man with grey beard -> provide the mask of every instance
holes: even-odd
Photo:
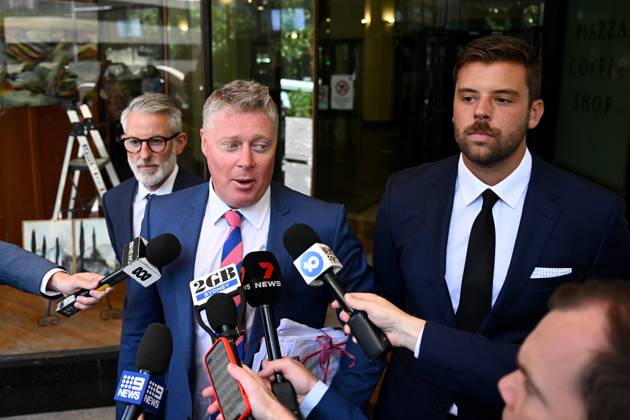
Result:
[[[177,155],[181,154],[187,144],[188,134],[182,130],[181,111],[170,96],[158,93],[147,93],[133,99],[121,114],[121,123],[124,133],[121,138],[127,153],[128,162],[134,176],[106,193],[103,199],[103,206],[111,242],[119,262],[121,261],[122,248],[135,237],[139,236],[146,203],[154,195],[163,195],[201,183],[203,180],[180,169],[177,164]]]

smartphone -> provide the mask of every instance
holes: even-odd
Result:
[[[235,350],[229,341],[223,337],[219,337],[207,353],[205,357],[206,365],[206,369],[211,383],[215,390],[216,396],[219,403],[220,411],[225,420],[245,420],[251,413],[251,408],[245,392],[239,383],[228,374],[227,367],[229,363],[239,364],[236,357]]]

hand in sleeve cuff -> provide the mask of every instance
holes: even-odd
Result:
[[[99,274],[86,272],[72,275],[61,269],[55,268],[47,272],[43,278],[41,283],[40,290],[46,296],[54,297],[60,293],[67,296],[76,292],[82,289],[91,290],[90,296],[83,297],[83,296],[78,297],[75,306],[79,309],[84,310],[89,309],[98,303],[104,297],[109,294],[111,289],[101,290],[92,290],[97,287],[100,280],[103,276]]]
[[[396,347],[403,347],[408,349],[414,353],[418,347],[418,342],[424,328],[426,321],[422,319],[409,315],[385,299],[377,295],[370,293],[346,293],[345,298],[348,305],[355,310],[361,310],[367,313],[369,319],[379,328],[383,331],[392,345]],[[341,311],[340,317],[343,322],[348,322],[349,316],[345,311]],[[346,334],[351,334],[351,328],[347,324],[343,327]],[[340,309],[339,303],[335,300],[331,306],[336,309]]]

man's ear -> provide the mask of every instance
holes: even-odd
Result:
[[[528,128],[531,129],[535,128],[539,123],[542,116],[544,112],[544,104],[542,99],[536,99],[531,105],[529,113]]]
[[[182,153],[188,142],[188,136],[186,132],[181,132],[174,141],[175,141],[176,153],[178,155]]]

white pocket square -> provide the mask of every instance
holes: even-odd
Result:
[[[564,276],[572,273],[572,268],[566,268],[544,267],[535,267],[535,268],[530,277],[531,279],[550,278]]]

